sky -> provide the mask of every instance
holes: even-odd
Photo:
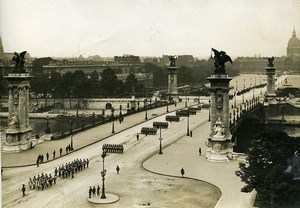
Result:
[[[181,55],[188,54],[198,57],[209,57],[211,53],[211,47],[225,51],[232,57],[261,55],[262,56],[281,56],[286,55],[287,42],[292,35],[294,26],[300,39],[300,0],[0,0],[0,32],[5,52],[10,52],[27,50],[33,57],[77,57],[79,53],[84,56],[97,55],[104,57],[127,54],[143,56]]]

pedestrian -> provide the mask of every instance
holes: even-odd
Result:
[[[92,189],[90,185],[89,192],[89,198],[91,198],[92,193]]]
[[[201,156],[201,147],[199,147],[199,156]]]
[[[42,153],[41,158],[41,163],[43,163],[43,162],[44,157]]]
[[[89,160],[87,159],[86,158],[86,163],[88,169],[89,164]]]
[[[190,137],[192,137],[192,131],[190,131]]]
[[[119,174],[120,169],[118,165],[117,166],[116,168],[117,174]]]
[[[46,156],[48,162],[49,159],[49,155],[47,151]]]
[[[93,190],[93,197],[97,196],[96,195],[96,189],[94,185],[92,192]]]
[[[39,159],[37,159],[36,164],[38,168],[39,166]]]
[[[185,171],[182,167],[181,172],[182,178],[184,176],[185,172]]]
[[[68,154],[69,146],[66,146],[66,154]]]
[[[53,160],[55,157],[55,149],[53,152]]]
[[[26,188],[25,189],[25,184],[23,184],[22,188],[23,198],[25,196]]]
[[[60,149],[60,157],[62,155],[62,151],[63,151],[61,147]]]
[[[138,142],[139,140],[139,134],[138,132],[136,136],[137,140]]]
[[[101,195],[100,194],[100,186],[98,184],[97,191],[97,196]]]

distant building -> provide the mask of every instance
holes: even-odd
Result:
[[[158,63],[158,59],[155,57],[143,57],[142,60],[143,63],[151,63],[157,65]]]
[[[300,40],[296,35],[296,33],[295,28],[294,28],[292,36],[289,40],[288,42],[287,51],[287,56],[292,57],[300,57]]]
[[[139,56],[129,55],[125,55],[121,56],[114,56],[114,61],[121,64],[140,64],[141,62]]]
[[[159,59],[159,64],[162,66],[169,66],[170,62],[169,57],[168,55],[164,55],[160,58]]]
[[[179,55],[177,60],[176,62],[177,66],[181,67],[179,66],[193,67],[195,65],[195,61],[193,55]]]
[[[124,73],[129,73],[129,71],[142,69],[143,65],[141,63],[139,64],[130,64],[122,63],[114,61],[99,61],[85,60],[81,61],[75,60],[63,60],[59,61],[53,61],[48,65],[44,65],[43,68],[43,73],[47,73],[56,72],[63,74],[67,72],[73,72],[77,70],[82,70],[84,73],[89,74],[93,72],[93,71],[97,71],[100,75],[104,69],[109,68],[121,70]]]

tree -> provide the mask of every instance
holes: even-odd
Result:
[[[131,75],[130,73],[126,79],[125,86],[125,88],[127,93],[132,93],[136,92],[140,90],[138,87],[138,82],[134,74],[132,72]]]
[[[257,199],[260,207],[289,207],[300,206],[300,190],[299,183],[295,183],[291,174],[286,172],[288,159],[292,157],[295,151],[300,149],[300,143],[297,139],[290,137],[285,133],[281,131],[266,131],[257,135],[254,142],[249,150],[248,155],[246,159],[247,163],[240,163],[239,166],[240,170],[236,171],[236,175],[240,177],[242,181],[247,184],[242,189],[243,192],[251,192],[254,188],[257,192]]]
[[[110,95],[119,94],[121,91],[122,87],[122,82],[119,81],[114,71],[110,68],[105,68],[101,75],[101,82],[100,80],[101,89],[103,89],[104,96],[105,95]]]
[[[92,97],[95,97],[99,95],[100,94],[99,90],[100,92],[100,88],[99,75],[96,70],[94,70],[91,75],[90,77],[91,87],[91,93]]]
[[[51,61],[57,61],[55,60],[50,57],[44,57],[42,58],[38,58],[33,60],[32,63],[32,69],[33,75],[35,75],[39,73],[43,73],[43,67],[44,65],[48,65]]]

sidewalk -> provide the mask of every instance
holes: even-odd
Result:
[[[240,190],[244,185],[240,180],[240,178],[235,175],[235,171],[238,170],[238,164],[244,158],[238,158],[238,160],[233,160],[229,162],[213,162],[207,161],[205,155],[206,147],[205,143],[210,130],[210,122],[205,122],[204,124],[193,130],[193,138],[185,136],[165,149],[164,148],[162,156],[157,154],[144,162],[143,166],[146,170],[160,174],[170,176],[181,177],[180,169],[184,167],[185,173],[184,177],[198,179],[212,184],[218,187],[222,194],[216,206],[219,208],[237,208],[244,207],[242,208],[252,207],[254,198],[251,194],[242,193]],[[199,157],[199,145],[202,150],[202,155]]]
[[[17,153],[1,153],[1,159],[2,167],[6,168],[9,167],[14,167],[32,165],[36,165],[36,159],[39,154],[44,154],[44,163],[47,162],[46,157],[46,153],[49,152],[49,161],[53,160],[53,151],[55,150],[56,159],[59,158],[59,149],[62,148],[63,152],[62,156],[66,155],[66,146],[70,144],[71,138],[67,137],[60,140],[46,141],[36,146],[32,149],[25,151]],[[80,133],[73,135],[73,143],[74,151],[78,150],[86,146],[93,144],[106,138],[112,135],[112,123],[106,123],[106,124],[98,126]],[[117,121],[114,122],[115,134],[119,132],[141,123],[145,121],[145,112],[141,112],[128,116],[126,116],[121,124]],[[158,116],[166,113],[166,106],[154,109],[147,110],[148,120]],[[185,107],[185,102],[179,102],[176,107],[173,105],[169,105],[169,112],[177,110]],[[188,102],[188,106],[194,105],[198,104],[195,102]]]

